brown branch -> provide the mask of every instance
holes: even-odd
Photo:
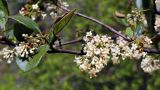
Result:
[[[83,42],[83,39],[76,39],[78,40],[73,40],[66,42],[65,42],[60,45],[66,45],[73,44],[81,42]]]
[[[74,13],[78,16],[79,16],[92,21],[108,29],[118,35],[122,37],[126,40],[130,42],[131,40],[122,34],[120,33],[116,30],[110,26],[105,24],[105,23],[102,22],[98,20],[93,18],[80,13],[76,13],[78,12]],[[152,53],[160,54],[160,50],[152,49],[145,49],[144,51],[151,54]],[[69,10],[68,9],[64,7],[59,7],[62,9],[66,11],[71,11]],[[129,0],[130,5],[132,2],[132,0]]]
[[[75,12],[75,15],[79,16],[94,22],[100,25],[105,28],[110,30],[112,32],[124,38],[125,40],[130,41],[131,41],[131,40],[116,30],[110,26],[96,19],[85,15],[77,12]],[[59,6],[60,8],[68,12],[69,11],[71,11],[66,8],[62,6]]]
[[[4,36],[0,36],[0,43],[3,44],[11,46],[14,46],[17,45]]]
[[[151,49],[147,48],[143,50],[145,51],[143,52],[146,52],[150,54],[160,54],[160,50],[155,49]],[[81,42],[83,42],[83,39],[79,39],[75,40],[69,41],[65,43],[62,43],[62,45],[66,45],[73,44]],[[112,39],[114,39],[118,37],[119,36],[113,36]],[[83,53],[84,54],[79,54],[81,55],[85,54]],[[76,54],[77,56],[77,51]]]
[[[144,49],[144,51],[150,54],[160,54],[160,50],[154,49]]]
[[[64,53],[77,55],[84,55],[87,54],[83,52],[83,50],[80,51],[82,52],[78,52],[71,50],[60,49],[52,48],[52,50],[47,52],[50,53]]]

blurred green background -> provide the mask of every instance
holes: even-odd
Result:
[[[158,71],[153,74],[142,73],[144,72],[139,68],[139,62],[133,60],[123,61],[120,65],[115,65],[109,64],[102,72],[98,74],[98,77],[90,79],[88,74],[80,71],[79,69],[73,61],[74,59],[74,55],[64,54],[48,54],[43,60],[38,67],[30,71],[25,73],[18,68],[15,63],[9,64],[0,63],[0,90],[160,90],[160,72]],[[100,20],[110,25],[119,30],[123,30],[124,28],[120,22],[118,22],[114,15],[115,11],[125,12],[127,4],[127,0],[66,0],[69,4],[72,9],[76,8],[80,12]],[[62,34],[64,41],[71,40],[76,37],[75,32],[83,32],[87,31],[89,27],[94,30],[98,33],[110,33],[105,31],[103,28],[96,24],[79,17],[74,17],[71,22]],[[9,0],[9,7],[13,14],[17,13],[17,10],[20,3],[17,1],[21,0]],[[74,49],[78,49],[78,45],[69,46],[66,48]]]

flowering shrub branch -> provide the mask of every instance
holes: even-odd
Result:
[[[20,9],[19,13],[20,15],[9,16],[8,9],[5,0],[2,1],[0,1],[1,6],[0,7],[5,9],[0,9],[3,14],[0,18],[2,22],[0,20],[0,27],[3,31],[0,37],[0,43],[8,46],[3,48],[0,52],[1,57],[0,61],[6,61],[10,63],[15,60],[17,64],[22,70],[27,71],[37,66],[42,59],[43,55],[44,57],[46,53],[52,54],[59,53],[63,53],[72,54],[76,55],[74,62],[77,64],[81,71],[85,71],[85,72],[89,73],[90,77],[96,77],[99,72],[110,62],[114,64],[118,64],[125,60],[141,60],[141,68],[146,72],[151,73],[156,70],[160,69],[160,61],[156,58],[149,54],[160,54],[160,50],[155,49],[153,44],[157,43],[157,38],[159,38],[158,34],[150,38],[147,35],[148,32],[144,31],[147,30],[149,26],[147,26],[149,22],[147,20],[143,13],[148,10],[142,10],[135,8],[131,8],[131,11],[125,14],[122,14],[116,11],[116,16],[123,18],[127,24],[126,29],[123,33],[118,31],[112,27],[96,19],[80,13],[76,12],[76,10],[70,10],[66,8],[70,5],[60,0],[54,1],[45,1],[39,0],[35,3],[27,3]],[[115,36],[117,37],[104,34],[94,34],[90,31],[85,33],[87,34],[81,38],[66,42],[62,42],[60,38],[59,34],[70,21],[74,15],[81,17],[96,23],[117,35]],[[37,19],[40,18],[43,20],[49,15],[54,21],[54,25],[49,29],[42,31],[37,24]],[[11,39],[7,37],[6,26],[9,18],[15,21],[13,29],[13,34]],[[74,44],[76,43],[82,43],[81,51],[77,52],[78,51],[68,50],[64,49],[63,46],[68,45]],[[159,32],[160,25],[159,20],[159,16],[156,16],[155,25],[151,27],[154,28],[155,32]],[[155,0],[155,6],[158,13],[159,0]],[[131,4],[134,0],[129,0],[128,3]],[[42,10],[40,7],[40,5],[46,9]],[[58,42],[58,44],[55,43]]]

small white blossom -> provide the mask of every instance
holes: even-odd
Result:
[[[20,13],[23,17],[25,14],[25,8],[23,6],[20,11],[19,9],[19,15]]]
[[[144,18],[142,17],[145,17],[141,15],[141,11],[139,11],[139,10],[135,8],[135,9],[130,12],[132,13],[127,14],[127,21],[130,25],[134,25],[138,22],[142,22]]]
[[[92,32],[91,31],[86,33],[86,37],[91,37],[92,36]]]
[[[33,4],[32,7],[32,9],[37,10],[39,8],[38,4]]]
[[[44,20],[47,15],[46,13],[42,13],[41,15]]]
[[[132,46],[131,45],[131,50],[136,50],[138,48],[137,44],[133,44],[135,43],[131,44]]]

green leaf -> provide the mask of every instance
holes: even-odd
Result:
[[[155,14],[156,16],[155,12],[152,11],[155,11],[155,4],[154,6],[155,1],[154,3],[155,0],[146,0],[144,1],[143,2],[143,10],[147,10],[144,12],[147,22],[148,26],[148,29],[146,30],[148,30],[150,35],[153,36],[154,36],[155,32],[156,34],[155,30],[154,25],[155,27]]]
[[[14,15],[16,16],[11,16],[10,18],[15,20],[19,23],[34,31],[34,32],[38,32],[41,33],[41,31],[36,23],[36,22],[29,18],[25,16],[19,15]]]
[[[39,52],[38,53],[28,60],[17,59],[16,62],[18,66],[21,70],[25,71],[25,72],[30,70],[36,67],[37,65],[38,67],[38,65],[42,59],[42,58],[46,53],[49,49],[49,46],[47,45],[43,45],[39,47]]]
[[[8,15],[9,15],[7,2],[4,0],[0,0],[0,29],[6,28],[5,27],[6,23],[8,20]]]
[[[20,41],[24,41],[24,37],[22,37],[22,34],[28,34],[29,35],[33,33],[34,31],[31,29],[19,23],[15,23],[14,25],[14,29],[13,33],[17,40]]]
[[[58,19],[57,20],[52,30],[54,31],[51,31],[50,35],[49,33],[49,41],[52,42],[55,37],[56,39],[55,35],[57,34],[64,29],[64,28],[69,22],[73,16],[75,11],[76,10],[73,10],[69,12],[62,17]]]
[[[60,32],[62,29],[63,31],[63,29],[69,22],[73,16],[75,11],[76,10],[73,10],[71,11],[65,15],[55,24],[54,29],[54,33],[56,34]]]
[[[130,37],[133,37],[133,32],[131,28],[129,27],[127,27],[125,31],[125,34]]]

